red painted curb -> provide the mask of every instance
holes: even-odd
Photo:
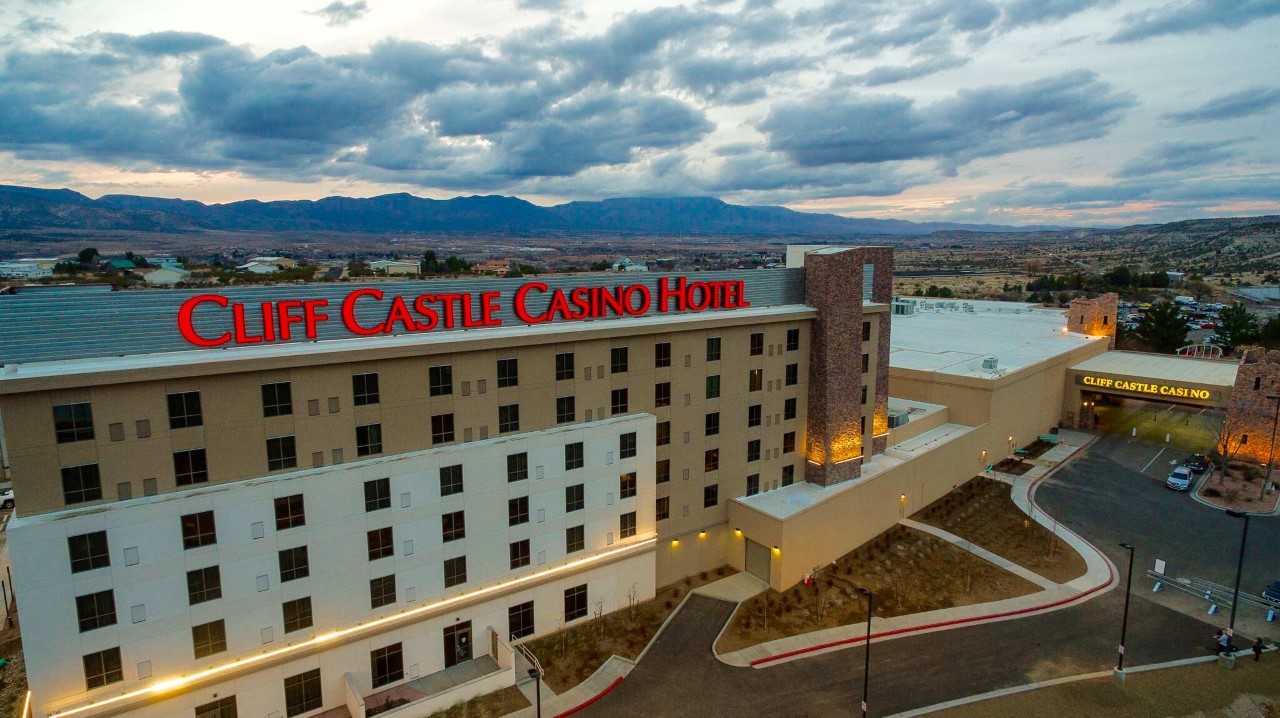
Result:
[[[615,689],[623,680],[625,676],[619,676],[612,681],[608,686],[599,693],[586,701],[576,706],[556,715],[555,718],[564,718],[575,714],[587,708],[602,699]]]
[[[1032,613],[1054,608],[1078,601],[1110,586],[1115,580],[1115,569],[1108,559],[1109,578],[1105,582],[1075,595],[1046,604],[997,613],[938,622],[871,634],[872,640],[934,629],[994,620]],[[753,667],[805,654],[824,650],[835,647],[858,644],[867,640],[866,635],[819,644],[753,660],[749,663]],[[1039,508],[1034,499],[1035,490],[1045,477],[1041,477],[1033,482],[1027,491],[1032,507]],[[1078,537],[1105,558],[1104,554],[1077,533]]]

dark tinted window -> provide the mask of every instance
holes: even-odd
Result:
[[[216,529],[214,512],[206,511],[182,516],[180,520],[184,550],[215,544],[216,540]]]
[[[94,439],[91,403],[85,402],[72,404],[53,406],[53,414],[57,444]]]
[[[263,384],[261,388],[264,417],[292,415],[291,385],[289,382]]]
[[[187,392],[167,394],[168,410],[171,429],[199,426],[203,424],[200,397],[199,392]]]
[[[353,374],[353,401],[355,405],[377,404],[380,400],[379,383],[378,373]]]
[[[64,497],[64,502],[68,505],[100,500],[102,496],[98,464],[88,464],[80,466],[61,468],[61,478]]]

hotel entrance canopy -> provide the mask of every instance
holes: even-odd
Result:
[[[1199,359],[1169,355],[1122,351],[1110,351],[1090,358],[1070,367],[1068,381],[1079,390],[1203,406],[1222,407],[1226,405],[1235,382],[1238,366],[1238,361]]]

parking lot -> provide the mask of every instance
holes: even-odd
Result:
[[[1207,453],[1215,446],[1222,423],[1221,410],[1128,398],[1109,397],[1094,409],[1099,433],[1124,440],[1108,443],[1108,450],[1117,462],[1142,474],[1162,479],[1168,474],[1172,462],[1177,462],[1192,453]]]

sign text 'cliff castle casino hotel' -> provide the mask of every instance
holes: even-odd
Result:
[[[613,287],[595,286],[553,290],[544,282],[534,281],[521,284],[512,295],[512,311],[521,323],[532,325],[555,321],[577,321],[615,317],[641,317],[649,314],[749,308],[743,280],[719,281],[689,281],[684,277],[661,277],[654,292],[648,285],[639,283]],[[460,329],[502,326],[502,291],[429,293],[407,297],[370,286],[353,290],[342,299],[337,316],[347,330],[358,337],[423,332],[439,329]],[[308,339],[317,339],[319,325],[331,321],[329,299],[289,299],[248,305],[235,302],[220,294],[201,294],[185,300],[178,311],[178,329],[186,341],[197,346],[250,345],[292,340],[300,331]],[[196,312],[229,312],[233,329],[216,335],[201,335],[195,327]],[[357,317],[357,306],[364,310],[371,306],[381,308],[381,321],[361,323]],[[549,295],[546,309],[533,310],[531,300]],[[261,333],[251,333],[250,326],[261,327]]]

